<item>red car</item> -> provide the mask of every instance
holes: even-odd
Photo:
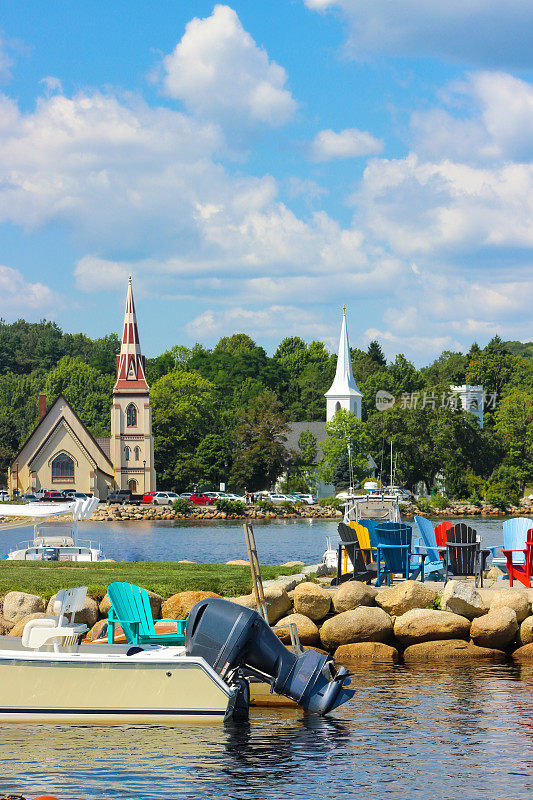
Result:
[[[201,505],[214,504],[216,498],[209,497],[207,494],[198,492],[190,495],[189,501],[197,505]]]
[[[148,504],[152,503],[155,492],[151,491],[143,494],[142,503],[144,504]]]
[[[58,491],[50,490],[51,491],[46,491],[42,499],[44,503],[45,502],[68,502],[72,499],[67,497]]]

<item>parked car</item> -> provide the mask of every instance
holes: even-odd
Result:
[[[296,492],[291,494],[297,502],[301,502],[305,503],[309,505],[313,505],[317,503],[316,497],[309,493]]]
[[[39,499],[37,500],[41,500],[43,499],[46,492],[51,490],[43,488],[40,489],[34,492],[35,496]]]
[[[49,490],[44,493],[44,496],[40,499],[44,502],[67,502],[68,499],[60,492],[55,490]]]
[[[294,498],[293,498],[288,495],[282,494],[272,494],[265,499],[269,500],[275,504],[280,504],[284,502],[294,502]]]
[[[37,502],[40,500],[39,499],[35,494],[31,493],[26,493],[21,496],[21,499],[25,502]]]
[[[162,491],[158,492],[155,492],[153,496],[152,503],[155,505],[169,505],[173,503],[179,496],[173,492],[169,492]]]
[[[4,490],[0,490],[0,502],[6,502],[10,500],[8,492]]]
[[[149,492],[145,492],[143,495],[142,502],[144,504],[148,504],[152,503],[153,497],[155,494],[154,490]]]
[[[183,499],[190,500],[191,497],[193,493],[191,492],[184,492],[179,495],[179,497]]]
[[[121,504],[123,505],[127,504],[140,505],[143,499],[143,495],[133,493],[129,490],[117,490],[110,493],[107,499],[108,504]]]
[[[210,497],[207,493],[195,492],[189,497],[189,501],[197,505],[211,505],[215,503],[215,498]]]

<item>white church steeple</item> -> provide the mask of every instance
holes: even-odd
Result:
[[[346,322],[346,309],[343,305],[343,316],[340,337],[335,378],[330,388],[325,395],[327,402],[327,421],[330,421],[338,410],[343,409],[348,410],[355,414],[357,418],[361,420],[361,409],[362,395],[355,382],[352,369],[351,357]]]

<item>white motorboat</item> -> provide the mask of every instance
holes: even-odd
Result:
[[[26,519],[34,522],[32,540],[20,543],[5,556],[5,560],[56,561],[93,562],[103,560],[104,555],[99,544],[84,540],[80,541],[78,535],[78,522],[90,518],[99,503],[98,498],[79,499],[73,502],[55,503],[32,502],[24,505],[14,504],[3,504],[0,508],[0,516],[16,519],[11,527],[9,523],[2,525],[2,529],[18,526],[25,523]],[[72,516],[72,522],[64,523],[57,521],[50,524],[56,517]]]
[[[149,645],[77,644],[87,627],[72,621],[76,612],[83,607],[87,589],[83,587],[59,592],[54,608],[58,616],[31,620],[26,623],[22,639],[0,636],[0,722],[93,723],[117,724],[148,723],[163,724],[247,717],[250,697],[249,680],[253,677],[269,684],[274,692],[289,698],[311,712],[325,714],[350,699],[354,693],[343,686],[350,681],[345,667],[336,670],[330,657],[311,650],[294,654],[287,649],[257,612],[218,598],[200,601],[192,610],[187,623],[184,647]]]

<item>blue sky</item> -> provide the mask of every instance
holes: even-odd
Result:
[[[201,1],[35,2],[3,4],[0,41],[0,313],[6,320],[52,318],[67,330],[98,336],[120,328],[128,272],[132,272],[144,351],[151,356],[176,343],[213,345],[220,336],[243,330],[271,352],[287,334],[336,344],[342,304],[347,303],[351,344],[363,347],[377,337],[389,358],[402,351],[420,365],[447,349],[467,349],[474,339],[483,344],[496,332],[505,338],[531,340],[533,213],[533,5],[522,0],[433,0],[251,0],[217,5]]]

